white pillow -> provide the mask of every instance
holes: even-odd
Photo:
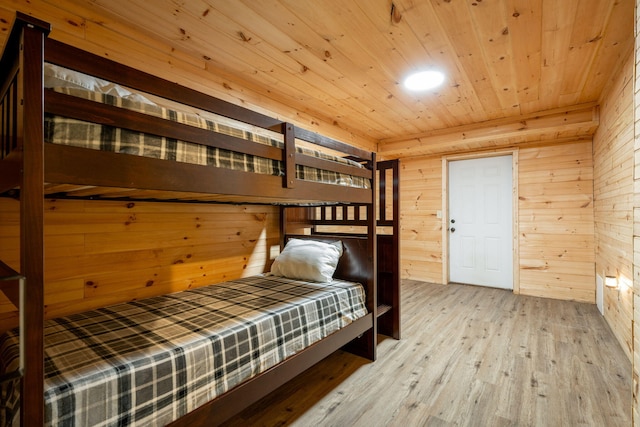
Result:
[[[299,239],[290,239],[287,243],[284,249],[275,260],[271,269],[271,274],[278,276],[294,279],[306,280],[318,282],[327,282],[331,281],[339,260],[343,252],[341,241],[327,243],[313,240]]]

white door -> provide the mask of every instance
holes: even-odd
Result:
[[[512,155],[453,161],[449,162],[449,233],[449,276],[451,282],[471,284],[509,289],[513,289],[512,188]]]

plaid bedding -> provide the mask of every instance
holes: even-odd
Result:
[[[99,150],[116,152],[203,165],[213,165],[217,167],[278,176],[284,176],[284,166],[282,162],[251,155],[128,130],[124,129],[46,114],[45,119],[45,141],[58,144],[69,145]],[[194,112],[183,112],[146,102],[74,88],[54,88],[56,91],[87,99],[120,107],[173,121],[275,147],[283,148],[283,142],[274,138],[277,134],[268,135],[264,130],[210,114],[204,117]],[[368,179],[337,172],[296,165],[296,175],[298,179],[362,188],[371,188]],[[347,159],[298,146],[298,152],[336,162],[361,167],[360,164]]]
[[[323,284],[297,281],[280,277],[260,275],[197,289],[131,302],[47,321],[45,325],[45,400],[46,424],[64,426],[163,425],[181,416],[366,314],[364,290],[361,285],[337,280]],[[15,329],[0,337],[0,367],[5,371],[14,369],[18,362],[18,337]],[[4,384],[0,394],[0,404],[5,413],[5,422],[11,422],[13,408],[6,406],[20,392],[16,384]]]

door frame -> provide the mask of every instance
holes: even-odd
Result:
[[[441,217],[442,241],[442,280],[445,285],[450,283],[449,240],[450,236],[448,219],[449,215],[449,162],[453,161],[512,155],[512,222],[513,266],[513,294],[520,294],[519,271],[519,264],[518,201],[518,148],[513,149],[500,150],[485,152],[458,154],[446,155],[442,156],[442,213]]]

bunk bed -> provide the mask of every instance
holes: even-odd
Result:
[[[203,398],[186,413],[180,412],[171,425],[209,425],[222,422],[341,347],[375,361],[378,330],[398,339],[400,335],[399,291],[397,162],[379,164],[392,172],[391,183],[377,168],[375,154],[297,127],[83,51],[48,38],[50,27],[47,23],[19,12],[0,60],[1,131],[0,142],[0,194],[20,199],[20,268],[16,271],[0,261],[0,289],[20,310],[20,328],[13,334],[19,344],[18,367],[4,374],[0,380],[20,383],[20,421],[24,426],[45,424],[44,253],[44,223],[43,204],[45,197],[122,200],[183,201],[210,203],[264,203],[281,205],[281,247],[284,254],[291,239],[333,245],[340,241],[341,254],[332,278],[362,284],[364,308],[361,313],[319,339],[259,373],[243,379],[220,394]],[[321,231],[322,226],[357,227],[358,232],[330,233]],[[390,249],[384,259],[385,271],[378,272],[377,245]],[[292,223],[311,225],[303,235],[290,233]],[[98,135],[98,143],[85,143],[77,134]],[[67,75],[73,76],[60,85],[44,83]],[[392,206],[392,218],[377,207]],[[379,227],[391,229],[391,233],[378,233]],[[377,288],[378,279],[385,283],[384,291]],[[175,105],[185,106],[186,112],[175,110]],[[321,213],[333,209],[331,218]],[[392,192],[393,203],[385,202]],[[206,291],[195,289],[190,296]]]

